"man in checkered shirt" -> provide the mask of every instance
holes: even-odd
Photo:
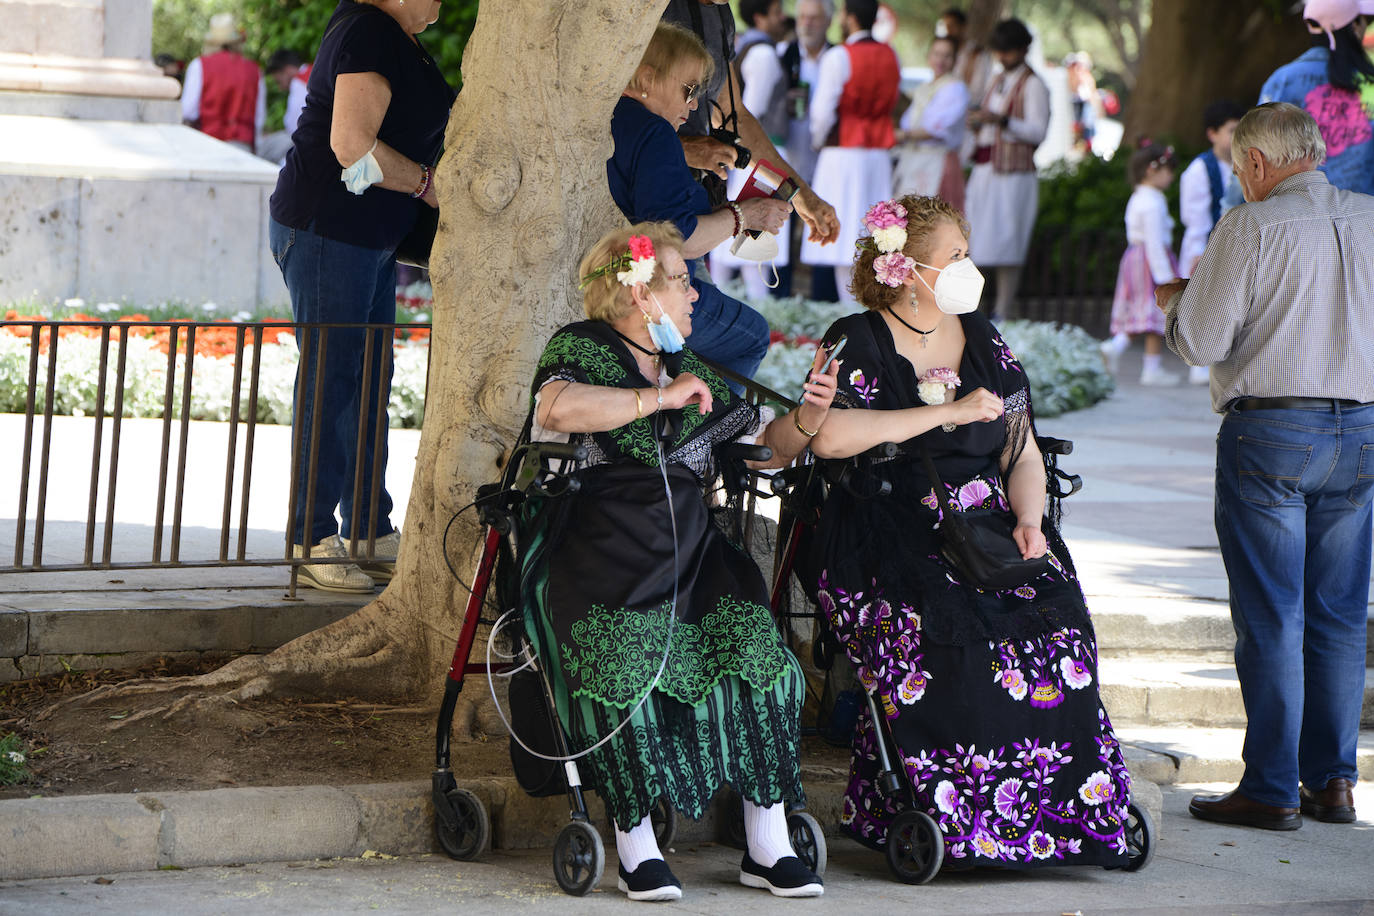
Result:
[[[1166,315],[1166,341],[1191,366],[1210,365],[1213,408],[1223,415],[1219,436],[1214,521],[1230,585],[1230,605],[1236,634],[1235,663],[1248,719],[1243,755],[1246,769],[1237,790],[1219,797],[1194,796],[1189,811],[1201,819],[1278,830],[1298,829],[1304,814],[1325,822],[1352,823],[1357,741],[1363,699],[1371,560],[1371,498],[1374,494],[1374,197],[1333,188],[1319,170],[1327,151],[1317,124],[1304,110],[1286,103],[1267,103],[1249,111],[1235,130],[1231,158],[1247,204],[1229,211],[1216,226],[1191,280],[1159,286],[1156,299]]]

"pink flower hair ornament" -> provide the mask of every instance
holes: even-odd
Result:
[[[878,251],[887,254],[900,251],[905,245],[907,238],[906,224],[907,212],[904,206],[895,199],[880,202],[872,206],[864,216],[864,225],[868,230]]]
[[[633,286],[638,283],[650,284],[657,264],[655,250],[651,239],[643,235],[630,236],[628,243],[628,252],[612,259],[609,263],[594,270],[580,280],[579,289],[584,288],[595,279],[613,274],[618,282],[625,286]]]
[[[898,251],[894,251],[875,258],[873,266],[875,275],[879,282],[889,287],[895,288],[901,286],[906,279],[916,267],[916,262],[910,257]]]

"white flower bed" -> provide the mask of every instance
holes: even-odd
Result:
[[[1045,322],[1011,321],[999,325],[999,330],[1024,367],[1031,384],[1036,416],[1049,417],[1087,407],[1108,396],[1114,389],[1114,380],[1104,367],[1097,341],[1080,327]],[[769,321],[774,340],[754,380],[795,400],[822,336],[834,321],[851,312],[853,308],[833,303],[818,302],[795,296],[758,302],[748,299],[741,284],[723,284],[723,290],[758,309]]]
[[[79,416],[94,415],[99,378],[100,338],[72,334],[60,338],[54,388],[54,413]],[[167,384],[168,359],[152,338],[130,335],[127,347],[123,414],[127,417],[161,417]],[[293,335],[283,333],[276,342],[262,345],[257,408],[258,423],[290,424],[298,354]],[[415,340],[395,343],[389,424],[394,427],[419,427],[423,421],[428,342]],[[197,355],[193,361],[191,419],[227,421],[231,411],[234,368],[232,358]],[[31,340],[0,332],[0,412],[21,412],[25,409]],[[108,416],[114,407],[119,339],[115,334],[110,341],[104,408]],[[186,360],[183,353],[177,355],[173,383],[173,413],[179,418]],[[45,352],[39,356],[35,410],[43,411],[49,358]],[[240,387],[241,404],[248,404],[253,347],[244,350],[244,369]]]

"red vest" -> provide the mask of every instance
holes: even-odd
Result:
[[[849,56],[850,76],[844,87],[838,107],[838,146],[886,149],[894,145],[893,113],[899,89],[900,69],[896,55],[889,46],[871,39],[864,39],[844,46]]]
[[[260,73],[255,63],[231,51],[223,50],[201,57],[202,87],[200,105],[200,130],[223,141],[236,141],[253,146],[255,141],[255,119]]]

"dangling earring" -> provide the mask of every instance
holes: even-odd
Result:
[[[647,99],[647,92],[645,92],[641,91],[640,95],[641,99]]]

